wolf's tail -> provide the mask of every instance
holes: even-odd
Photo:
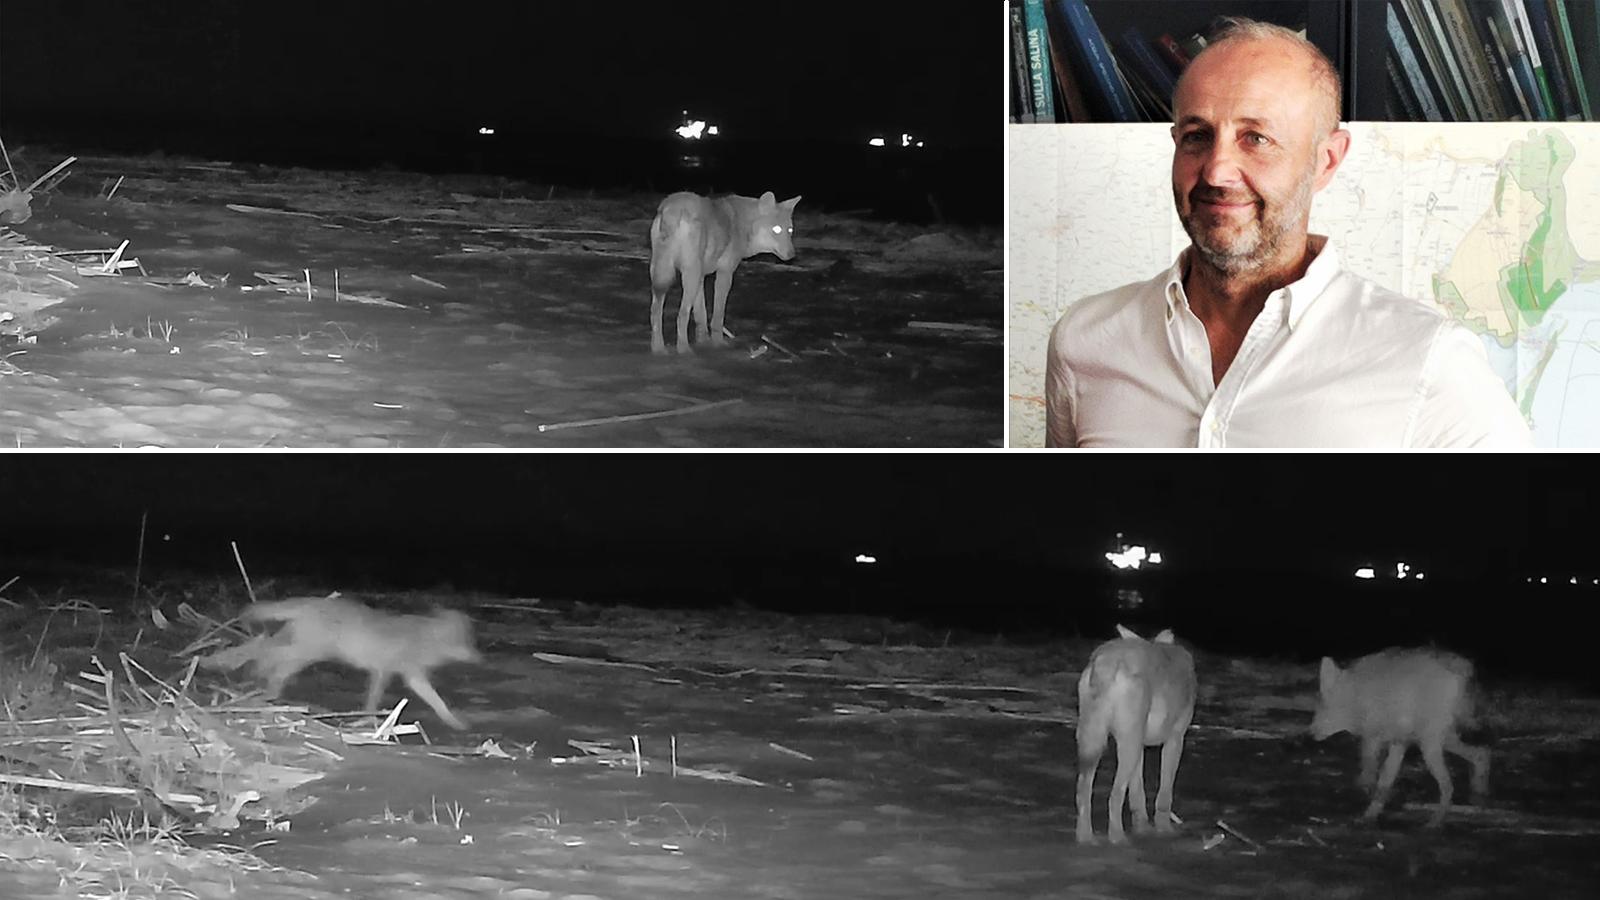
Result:
[[[252,621],[289,621],[299,618],[309,607],[324,602],[323,598],[311,597],[300,597],[277,601],[261,601],[250,604],[241,615],[241,618]]]

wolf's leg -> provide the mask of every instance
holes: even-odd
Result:
[[[1439,805],[1427,825],[1430,829],[1440,827],[1453,798],[1453,785],[1444,758],[1444,750],[1441,742],[1430,738],[1420,742],[1423,759],[1426,766],[1435,779],[1439,787]]]
[[[1110,722],[1104,703],[1080,690],[1079,719],[1077,730],[1077,771],[1076,804],[1077,810],[1076,839],[1079,844],[1094,844],[1094,837],[1092,827],[1091,803],[1094,781],[1099,762],[1107,744]]]
[[[688,263],[682,267],[681,279],[683,290],[677,320],[677,352],[682,353],[692,352],[689,341],[689,327],[691,314],[698,306],[702,329],[704,325],[704,271],[697,260]]]
[[[734,269],[717,269],[714,286],[713,309],[712,313],[710,341],[714,344],[721,344],[725,343],[724,328],[724,321],[727,300],[733,279]]]
[[[1490,753],[1488,749],[1465,744],[1455,734],[1451,734],[1444,740],[1443,749],[1468,761],[1472,769],[1471,792],[1475,803],[1488,795],[1488,780],[1490,764]]]
[[[1384,743],[1375,735],[1367,735],[1362,738],[1361,751],[1361,763],[1357,781],[1358,786],[1370,799],[1376,784],[1379,756]]]
[[[467,726],[449,710],[442,698],[436,691],[424,673],[408,673],[403,676],[403,680],[415,694],[425,701],[446,724],[457,730],[466,730]]]
[[[1176,729],[1161,748],[1160,781],[1155,803],[1156,816],[1155,823],[1157,832],[1169,832],[1174,829],[1172,818],[1172,808],[1175,780],[1183,752],[1185,733],[1185,729]]]
[[[1397,776],[1407,748],[1405,743],[1397,741],[1389,743],[1387,756],[1384,761],[1372,799],[1362,817],[1369,821],[1376,819],[1388,797]]]
[[[390,678],[391,673],[380,669],[375,669],[370,672],[368,689],[364,711],[371,714],[376,712],[384,690]]]

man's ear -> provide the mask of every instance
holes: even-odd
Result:
[[[1313,192],[1319,192],[1330,183],[1335,172],[1348,152],[1351,140],[1351,133],[1344,129],[1336,129],[1318,143],[1316,150],[1316,167],[1317,175]]]

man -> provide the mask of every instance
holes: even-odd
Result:
[[[1340,89],[1337,72],[1317,48],[1286,28],[1236,19],[1185,70],[1174,97],[1173,195],[1179,217],[1192,242],[1167,273],[1074,303],[1052,330],[1047,363],[1047,446],[1328,447],[1530,447],[1532,436],[1476,337],[1426,303],[1401,296],[1346,271],[1324,235],[1307,235],[1311,197],[1329,184],[1350,146],[1350,133],[1338,128]]]

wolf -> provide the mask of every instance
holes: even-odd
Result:
[[[1423,760],[1439,786],[1439,804],[1426,827],[1439,828],[1451,804],[1453,788],[1444,757],[1445,750],[1466,760],[1472,768],[1472,793],[1476,799],[1487,794],[1490,751],[1461,742],[1457,728],[1472,725],[1474,676],[1473,663],[1458,655],[1430,648],[1392,648],[1360,658],[1344,670],[1326,656],[1321,662],[1320,694],[1310,729],[1312,737],[1320,741],[1343,730],[1351,732],[1361,739],[1361,765],[1358,783],[1371,797],[1362,819],[1374,821],[1387,800],[1408,747],[1414,743],[1421,748]],[[1379,753],[1387,749],[1381,776],[1377,771]]]
[[[757,198],[732,195],[710,198],[687,192],[674,193],[663,200],[651,225],[652,353],[666,354],[662,324],[666,294],[680,272],[683,280],[677,324],[677,353],[691,352],[688,335],[689,316],[693,312],[699,342],[723,343],[725,310],[734,272],[744,259],[767,251],[786,261],[794,257],[792,215],[800,196],[779,203],[770,191]],[[713,311],[708,335],[705,304],[705,277],[715,272]]]
[[[1119,637],[1096,647],[1078,682],[1079,706],[1077,732],[1078,759],[1076,840],[1080,844],[1092,844],[1091,799],[1096,771],[1109,736],[1116,741],[1117,765],[1109,800],[1109,839],[1114,845],[1127,842],[1121,814],[1126,802],[1136,833],[1146,833],[1152,824],[1146,805],[1143,766],[1146,747],[1161,746],[1160,786],[1155,801],[1155,830],[1172,832],[1172,797],[1185,736],[1193,718],[1197,679],[1191,654],[1176,643],[1171,630],[1165,630],[1149,641],[1118,624]]]
[[[252,603],[241,617],[247,620],[285,623],[275,634],[258,636],[238,647],[213,655],[211,665],[231,669],[251,661],[266,679],[269,696],[279,697],[288,678],[318,661],[339,661],[369,672],[365,711],[374,712],[391,677],[397,675],[451,727],[463,731],[467,726],[451,711],[429,681],[429,671],[450,662],[479,663],[482,658],[475,645],[471,620],[458,610],[436,610],[429,615],[395,614],[333,595],[325,598],[303,597]]]

